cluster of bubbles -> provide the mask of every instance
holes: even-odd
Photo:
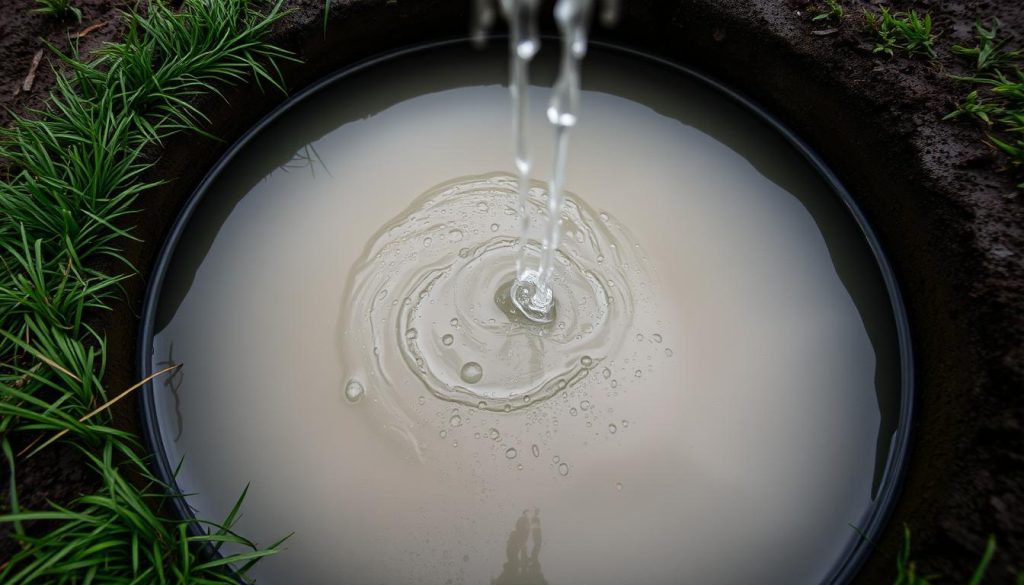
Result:
[[[645,260],[632,235],[606,213],[598,213],[569,192],[560,214],[566,240],[555,255],[559,270],[550,283],[560,302],[552,324],[538,324],[526,318],[512,305],[508,293],[515,271],[518,236],[516,178],[501,173],[463,178],[431,189],[376,234],[352,269],[347,290],[341,303],[342,361],[347,375],[345,397],[357,401],[366,391],[389,397],[385,404],[403,411],[410,389],[406,384],[409,376],[439,399],[489,411],[509,412],[537,404],[588,379],[628,339],[639,296],[646,298],[651,281]],[[536,217],[545,213],[546,192],[539,183],[531,188],[526,212]]]

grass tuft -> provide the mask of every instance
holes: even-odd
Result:
[[[109,400],[102,381],[106,363],[106,340],[86,323],[89,315],[108,310],[121,293],[121,282],[135,271],[122,254],[137,201],[158,184],[141,178],[154,165],[151,155],[168,136],[184,131],[202,134],[205,119],[193,102],[198,96],[218,93],[218,86],[254,79],[258,84],[282,88],[276,62],[292,57],[262,39],[282,14],[279,1],[262,10],[256,0],[185,0],[182,10],[173,10],[162,2],[149,2],[147,15],[125,12],[127,33],[123,42],[107,44],[86,61],[74,50],[58,54],[61,67],[45,108],[12,118],[11,127],[0,129],[0,156],[5,174],[0,179],[0,448],[8,464],[8,512],[0,521],[11,526],[22,549],[0,566],[0,582],[9,585],[37,583],[169,583],[182,584],[236,583],[254,562],[276,551],[278,542],[264,549],[231,531],[239,506],[221,523],[181,521],[166,507],[168,489],[149,474],[145,452],[132,435],[112,427],[108,407],[139,385]],[[43,510],[24,510],[18,500],[16,477],[20,453],[37,451],[56,440],[69,441],[84,452],[103,485],[98,493],[83,495],[65,507],[54,504]],[[212,562],[201,553],[227,545],[239,552]],[[68,1],[39,0],[49,10],[71,5]],[[54,529],[37,535],[31,528],[43,520]],[[126,476],[147,478],[141,489],[126,480]],[[114,275],[97,269],[102,265],[123,267]]]
[[[986,28],[980,21],[975,26],[977,43],[974,47],[954,46],[953,52],[971,61],[974,73],[964,76],[953,76],[958,80],[970,85],[971,90],[944,119],[949,120],[964,117],[973,117],[985,124],[991,145],[1007,157],[1010,167],[1016,172],[1019,182],[1017,188],[1024,191],[1024,70],[1021,50],[1006,50],[1007,39],[999,39],[1000,20],[993,18],[991,28]]]
[[[905,12],[891,12],[887,7],[882,7],[879,13],[864,10],[866,23],[876,38],[876,44],[872,52],[886,54],[892,58],[897,50],[902,50],[911,55],[925,56],[931,59],[937,58],[933,47],[937,36],[933,31],[931,15],[926,12],[923,17],[915,11]]]
[[[813,17],[811,21],[822,21],[831,19],[837,22],[841,21],[844,15],[844,9],[838,0],[824,0],[824,7],[820,10],[818,14]]]
[[[37,7],[32,12],[54,17],[61,18],[73,17],[80,22],[82,17],[81,11],[72,4],[71,0],[35,0]]]

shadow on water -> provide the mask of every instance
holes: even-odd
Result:
[[[506,546],[506,560],[503,565],[501,575],[491,580],[491,585],[549,585],[542,573],[539,558],[542,540],[540,509],[534,508],[532,515],[525,509],[516,522],[515,528],[509,535]]]

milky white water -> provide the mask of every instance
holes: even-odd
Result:
[[[699,82],[652,63],[592,48],[584,66],[582,108],[567,161],[561,254],[552,280],[559,311],[547,330],[511,317],[494,293],[515,270],[520,224],[504,53],[449,48],[403,57],[352,75],[284,115],[244,150],[208,193],[178,245],[160,300],[153,362],[184,362],[176,376],[156,385],[159,431],[171,462],[185,457],[178,482],[201,518],[225,516],[246,483],[251,485],[238,531],[265,544],[294,530],[284,552],[257,565],[253,572],[262,584],[430,584],[817,583],[854,540],[889,446],[899,367],[886,294],[864,239],[833,193],[774,131]],[[558,54],[538,56],[526,117],[536,160],[552,160],[552,135],[545,113]],[[547,184],[535,181],[527,202],[535,241],[541,241]]]

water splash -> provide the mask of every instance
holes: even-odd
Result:
[[[515,265],[518,239],[516,210],[519,204],[517,178],[504,174],[466,177],[431,189],[375,234],[349,276],[349,287],[341,304],[346,341],[342,357],[346,374],[368,386],[383,407],[413,416],[418,393],[410,392],[407,379],[418,380],[433,396],[482,410],[506,413],[539,403],[582,381],[631,338],[623,334],[632,328],[638,298],[647,298],[653,283],[643,254],[634,237],[617,221],[599,221],[599,213],[568,192],[558,218],[570,235],[554,257],[559,268],[550,286],[564,302],[557,311],[557,327],[542,326],[522,316],[510,303],[508,275]],[[548,212],[546,189],[536,181],[529,189],[526,210],[531,219],[540,219]],[[457,243],[442,245],[454,229],[463,235]],[[428,236],[439,244],[427,247],[421,244]],[[496,219],[500,226],[496,232],[489,228]],[[497,291],[490,297],[480,292]],[[530,251],[540,253],[535,243]]]

